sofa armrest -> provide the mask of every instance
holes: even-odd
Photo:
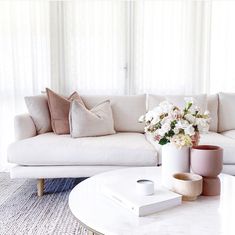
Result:
[[[23,114],[15,116],[14,120],[15,138],[16,140],[20,140],[32,137],[37,135],[36,128],[34,123],[32,119],[29,114]]]

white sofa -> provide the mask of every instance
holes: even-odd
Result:
[[[89,109],[106,99],[110,99],[113,113],[116,134],[100,137],[72,138],[68,135],[57,135],[51,132],[37,135],[35,126],[33,121],[29,114],[19,115],[15,117],[15,129],[16,141],[9,146],[8,151],[8,161],[17,165],[11,171],[11,178],[36,178],[40,179],[49,178],[82,177],[88,177],[98,173],[119,168],[130,167],[155,166],[160,165],[161,161],[160,152],[160,146],[145,137],[143,124],[138,123],[138,118],[148,110],[157,105],[165,97],[153,95],[137,95],[135,96],[81,96],[85,104]],[[212,120],[209,134],[202,135],[200,144],[209,144],[218,145],[224,148],[224,166],[223,171],[230,174],[235,174],[235,94],[231,94],[219,93],[221,94],[201,97],[201,104],[208,108],[211,113]],[[167,96],[169,100],[178,102],[183,97]],[[43,186],[43,182],[39,188]]]

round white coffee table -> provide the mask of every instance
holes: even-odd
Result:
[[[123,208],[107,197],[102,194],[101,189],[103,184],[118,184],[123,181],[136,182],[137,179],[144,178],[152,180],[157,184],[160,184],[161,167],[143,167],[141,168],[129,168],[107,172],[89,178],[78,184],[72,191],[69,197],[69,205],[72,212],[75,216],[83,225],[96,234],[119,235],[179,235],[235,235],[235,177],[229,175],[221,174],[220,176],[222,188],[221,195],[213,197],[199,197],[195,202],[183,202],[182,205],[144,217],[137,217],[127,209]]]

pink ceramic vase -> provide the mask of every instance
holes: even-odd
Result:
[[[200,145],[192,147],[191,152],[191,167],[193,171],[194,172],[202,176],[209,177],[215,177],[219,174],[221,173],[223,164],[223,150],[221,147],[209,145]]]
[[[220,193],[220,181],[218,177],[217,176],[221,173],[223,165],[223,150],[222,148],[218,146],[206,145],[198,145],[200,146],[196,146],[192,147],[191,152],[191,168],[193,172],[202,176],[203,176],[203,190],[202,194],[208,196],[212,196],[219,195]]]

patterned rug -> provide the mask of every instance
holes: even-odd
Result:
[[[81,227],[76,219],[70,211],[68,204],[68,196],[73,187],[84,179],[49,179],[45,181],[45,194],[42,198],[37,196],[36,187],[36,180],[9,179],[9,173],[0,173],[0,235],[56,235],[86,235],[87,231]]]

